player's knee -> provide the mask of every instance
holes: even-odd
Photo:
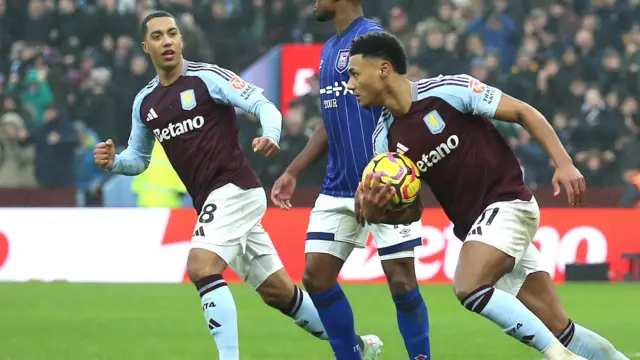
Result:
[[[225,261],[216,254],[212,252],[202,249],[191,249],[187,261],[187,274],[193,283],[195,283],[199,280],[207,276],[215,274],[221,274],[225,269],[227,265]]]
[[[388,283],[392,296],[401,296],[406,294],[417,287],[417,282],[413,279],[412,279],[405,275],[398,275],[388,278]]]
[[[302,280],[306,290],[311,293],[319,293],[327,291],[333,287],[337,283],[337,278],[331,278],[321,273],[323,272],[318,270],[320,269],[306,268]]]
[[[194,264],[190,266],[188,264],[187,267],[187,274],[189,278],[194,284],[201,279],[207,276],[212,275],[217,273],[209,271],[208,271],[206,266],[202,266]]]
[[[456,297],[463,305],[465,301],[482,286],[476,286],[475,284],[465,283],[461,281],[454,281],[453,286],[453,290]]]
[[[306,290],[311,293],[319,293],[327,291],[331,289],[337,282],[337,276],[331,276],[332,271],[325,271],[321,268],[313,266],[307,266],[303,274],[302,280]]]
[[[311,293],[318,293],[330,290],[337,282],[338,275],[344,261],[339,258],[329,254],[319,253],[308,253],[306,257],[306,267],[302,279],[306,290]]]
[[[382,261],[382,265],[387,279],[390,290],[393,296],[401,296],[409,292],[417,287],[417,279],[415,273],[414,257],[402,258]]]

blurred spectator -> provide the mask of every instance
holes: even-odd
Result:
[[[286,168],[302,150],[306,145],[309,138],[305,133],[305,106],[303,102],[298,101],[291,104],[288,114],[283,118],[283,134],[280,142],[281,152],[280,159],[270,164],[265,171],[266,178],[262,180],[272,183],[283,173]]]
[[[117,143],[124,143],[128,138],[128,134],[123,130],[118,133],[118,123],[114,122],[115,104],[111,81],[111,72],[105,68],[92,68],[87,77],[80,86],[84,91],[80,96],[78,103],[77,110],[78,117],[84,121],[88,127],[92,128],[104,139],[110,138]]]
[[[503,69],[508,69],[514,62],[514,58],[517,51],[518,43],[518,30],[515,23],[507,15],[499,13],[488,7],[483,13],[470,23],[467,31],[480,35],[485,47],[498,49],[502,55],[501,58],[501,64]]]
[[[78,206],[99,206],[101,201],[100,196],[101,187],[106,178],[106,173],[95,164],[93,152],[96,144],[100,142],[97,133],[93,130],[89,128],[83,123],[78,121],[74,125],[79,140],[75,155],[76,185],[78,192]]]
[[[410,26],[409,22],[409,18],[407,12],[403,8],[399,7],[395,7],[391,9],[389,14],[388,25],[388,31],[393,34],[400,39],[403,43],[407,43],[412,36],[413,36],[413,32]]]
[[[39,186],[44,187],[73,187],[75,183],[75,151],[78,144],[78,135],[71,122],[61,114],[57,108],[50,107],[45,110],[44,117],[44,123],[35,128],[30,134],[22,133],[22,137],[25,144],[32,144],[36,147],[35,170],[36,178]]]
[[[20,141],[21,137],[26,131],[25,123],[21,116],[14,112],[9,112],[0,116],[0,187],[5,187],[9,188],[18,187],[32,187],[36,186],[34,170],[34,159],[35,153],[33,147],[21,146]]]
[[[45,109],[51,105],[54,101],[53,94],[46,80],[47,75],[47,71],[44,69],[33,68],[28,70],[24,77],[21,81],[17,73],[13,73],[9,78],[9,83],[6,89],[7,95],[14,96],[20,100],[22,106],[26,108],[33,115],[29,124],[30,129],[43,123],[43,117]]]
[[[624,175],[625,180],[626,184],[625,187],[624,192],[620,201],[620,207],[629,208],[640,208],[640,169],[634,169],[627,171]]]
[[[309,92],[301,97],[293,103],[294,105],[299,104],[302,106],[303,116],[303,121],[302,125],[304,129],[304,122],[312,123],[311,126],[315,125],[314,122],[321,121],[321,105],[320,98],[319,77],[317,73],[308,79],[309,85]]]

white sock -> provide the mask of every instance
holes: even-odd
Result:
[[[490,286],[485,286],[476,290],[461,303],[469,310],[478,313],[496,324],[507,334],[527,345],[529,345],[545,355],[549,359],[563,359],[568,353],[567,349],[563,346],[537,317],[520,302],[517,298],[506,292]]]
[[[199,280],[196,285],[201,297],[201,304],[210,333],[214,340],[217,346],[220,360],[239,360],[239,347],[237,317],[237,312],[235,303],[232,295],[222,275],[212,275]]]
[[[570,321],[569,326],[557,337],[570,351],[587,359],[592,360],[630,360],[626,356],[616,350],[614,346],[606,339],[594,332]]]
[[[329,340],[318,313],[308,293],[294,285],[294,295],[287,310],[283,311],[284,314],[294,319],[294,323],[299,326],[312,335],[323,340]]]

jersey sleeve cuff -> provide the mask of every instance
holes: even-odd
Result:
[[[279,135],[275,135],[272,133],[266,133],[261,136],[268,138],[269,138],[275,142],[277,144],[279,144],[279,140],[280,136]]]
[[[119,154],[116,154],[114,160],[113,166],[110,168],[105,168],[106,171],[113,173],[117,173],[120,162],[120,158]]]

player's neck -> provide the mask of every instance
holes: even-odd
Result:
[[[361,7],[356,8],[348,8],[343,11],[336,12],[335,16],[333,20],[334,24],[336,28],[336,33],[340,36],[347,28],[352,23],[357,19],[363,15],[363,11]]]
[[[184,62],[184,58],[181,58],[178,64],[173,68],[169,70],[164,70],[156,68],[156,71],[162,86],[168,86],[175,82],[181,75]]]
[[[402,116],[408,113],[413,102],[412,99],[412,86],[410,81],[404,76],[396,76],[391,82],[385,98],[385,102],[383,106],[389,110],[394,117]]]

